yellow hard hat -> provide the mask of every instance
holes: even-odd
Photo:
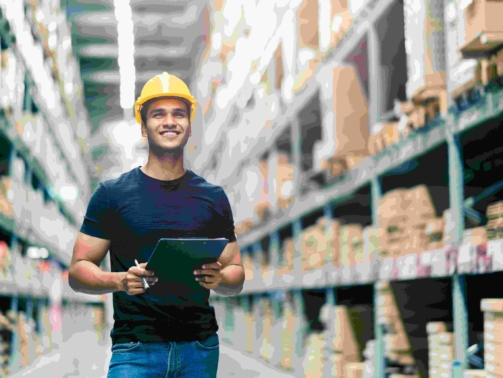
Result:
[[[155,76],[146,83],[143,88],[141,94],[134,105],[136,121],[140,124],[142,123],[141,116],[141,110],[145,102],[154,98],[167,97],[177,97],[189,101],[191,105],[190,110],[190,122],[193,121],[197,104],[196,99],[192,96],[188,87],[182,80],[177,77],[166,72]]]

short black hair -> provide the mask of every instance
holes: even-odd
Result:
[[[142,123],[146,125],[147,115],[147,110],[150,104],[156,101],[166,99],[175,99],[181,101],[186,105],[188,117],[190,122],[191,110],[191,104],[188,100],[178,97],[173,97],[167,96],[165,97],[160,97],[154,98],[149,100],[144,103],[140,112]]]

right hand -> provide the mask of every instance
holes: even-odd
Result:
[[[154,272],[145,269],[147,263],[140,263],[140,267],[132,266],[126,273],[123,279],[122,284],[123,291],[124,291],[129,295],[134,295],[143,294],[145,291],[142,281],[142,276],[144,276],[148,284],[152,287],[158,280],[158,278],[154,276]]]

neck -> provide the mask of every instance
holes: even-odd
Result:
[[[157,156],[150,151],[148,161],[141,169],[144,173],[153,178],[160,180],[166,181],[170,181],[175,180],[181,177],[185,174],[186,170],[183,163],[183,153],[175,156],[171,155],[166,155],[161,157]]]

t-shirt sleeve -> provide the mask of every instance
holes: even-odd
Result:
[[[219,209],[221,214],[223,218],[222,225],[222,237],[223,237],[229,240],[229,242],[233,242],[237,240],[236,238],[234,222],[232,211],[228,198],[222,187],[221,191],[219,203]]]
[[[100,182],[100,185],[93,194],[90,200],[80,231],[88,235],[99,238],[108,240],[112,239],[112,229],[113,224],[112,217],[112,210],[110,205],[110,201],[107,190],[104,184]]]

